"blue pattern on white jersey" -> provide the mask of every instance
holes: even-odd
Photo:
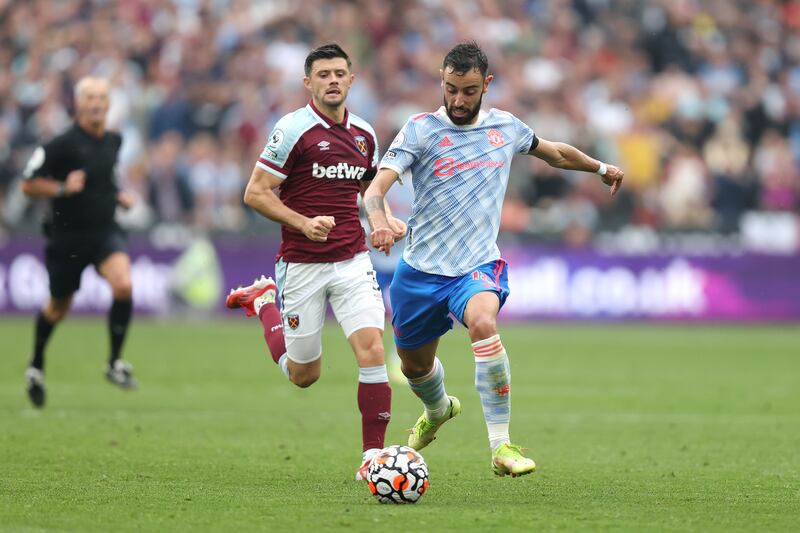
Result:
[[[466,274],[479,265],[500,258],[500,252],[496,244],[500,220],[500,213],[508,182],[511,160],[514,154],[529,152],[535,135],[530,128],[510,113],[492,108],[488,113],[481,112],[477,124],[465,126],[453,125],[443,107],[436,112],[410,117],[380,162],[380,167],[394,170],[401,176],[410,171],[415,195],[408,224],[409,234],[403,258],[411,267],[424,272],[454,277]]]

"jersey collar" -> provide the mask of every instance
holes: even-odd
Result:
[[[476,122],[474,124],[462,125],[458,125],[452,122],[452,121],[447,114],[445,107],[441,106],[434,114],[442,120],[452,126],[457,128],[470,129],[478,127],[480,125],[487,115],[487,113],[482,110],[479,111]]]
[[[313,100],[310,100],[306,107],[321,125],[323,125],[326,129],[337,124],[318,110],[318,108],[314,105]],[[350,129],[350,119],[349,112],[345,107],[344,121],[342,125],[347,129]]]

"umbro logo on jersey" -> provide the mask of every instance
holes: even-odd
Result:
[[[446,136],[438,143],[438,147],[443,148],[453,146],[454,143],[450,140],[448,136]]]
[[[330,146],[330,142],[324,140],[317,143],[317,145],[321,151],[324,151],[329,150]]]
[[[353,166],[343,162],[337,165],[323,166],[315,162],[312,168],[312,176],[316,178],[347,179],[353,179],[358,180],[362,178],[367,170],[365,167]]]

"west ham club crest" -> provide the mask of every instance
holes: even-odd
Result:
[[[368,152],[367,139],[363,136],[359,135],[354,137],[354,139],[356,146],[362,155],[366,157]]]

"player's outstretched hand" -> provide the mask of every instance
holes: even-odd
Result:
[[[407,233],[407,227],[406,223],[399,219],[392,216],[387,217],[389,227],[393,233],[395,242],[405,237]]]
[[[325,242],[330,232],[335,226],[335,221],[333,216],[317,216],[307,220],[307,221],[303,228],[304,235],[310,240],[318,242]]]
[[[67,195],[77,194],[83,191],[85,184],[86,172],[80,168],[72,171],[68,174],[64,183],[64,193]]]
[[[117,202],[119,206],[126,210],[131,208],[136,202],[136,198],[134,194],[128,191],[119,191],[117,195]]]
[[[391,248],[395,241],[394,231],[389,227],[383,227],[372,231],[370,235],[371,243],[374,247],[388,256],[390,254]]]
[[[621,187],[624,176],[624,172],[619,167],[612,165],[607,165],[607,170],[606,174],[602,176],[602,182],[611,187],[611,196],[615,195]]]

